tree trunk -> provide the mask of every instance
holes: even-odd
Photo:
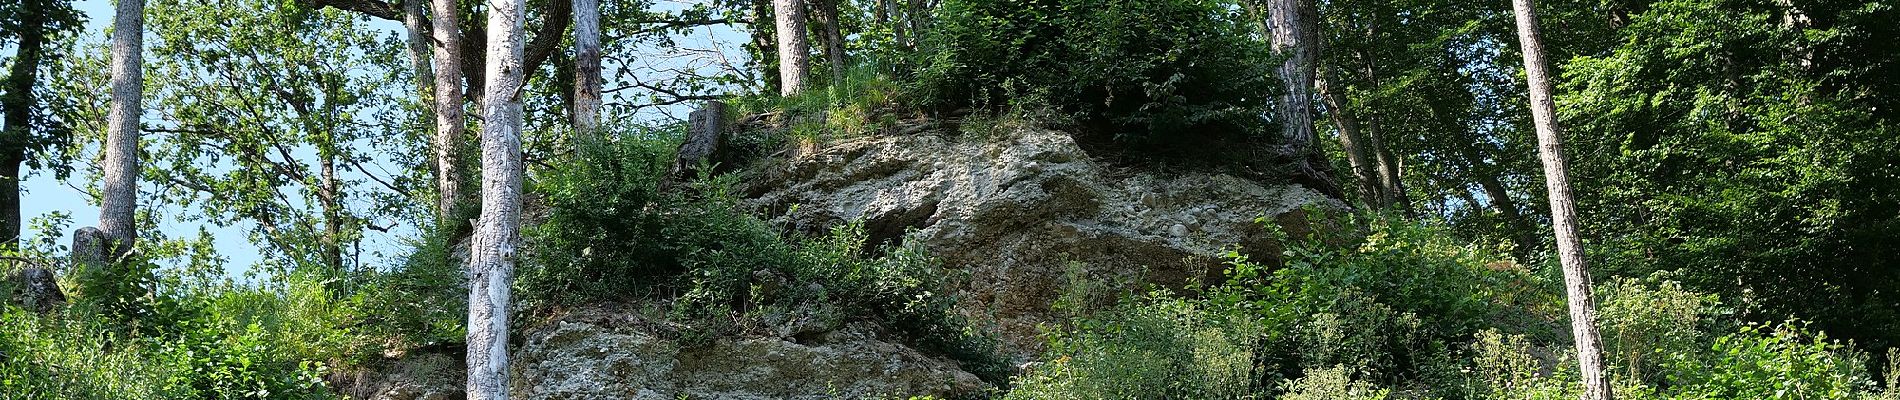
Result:
[[[809,75],[809,46],[807,40],[804,5],[802,0],[773,0],[775,14],[778,57],[780,63],[781,95],[786,96],[796,95],[805,89],[805,80]]]
[[[1556,118],[1554,102],[1537,20],[1532,0],[1513,0],[1519,39],[1522,47],[1532,112],[1540,147],[1540,158],[1544,167],[1554,230],[1565,282],[1574,339],[1579,361],[1585,400],[1611,400],[1613,396],[1603,365],[1600,338],[1595,326],[1596,314],[1590,279],[1578,232],[1576,210],[1567,176],[1567,163],[1563,151],[1563,131]]]
[[[435,129],[431,145],[434,158],[436,176],[438,224],[455,223],[446,220],[455,214],[457,203],[462,199],[462,174],[458,155],[465,129],[462,82],[464,78],[461,36],[458,23],[459,14],[456,0],[432,0],[432,32],[436,45],[432,55],[435,68],[433,101]]]
[[[144,0],[120,0],[117,5],[112,37],[111,80],[112,89],[103,169],[104,175],[101,214],[99,228],[109,242],[107,255],[115,260],[131,250],[131,245],[137,236],[135,216],[139,167],[139,119],[142,108],[142,41]]]
[[[600,56],[599,0],[573,0],[574,16],[574,41],[576,46],[573,118],[573,126],[576,134],[588,141],[598,136],[599,110],[601,103],[602,70]]]
[[[426,35],[428,21],[422,0],[402,0],[403,14],[403,23],[406,31],[405,42],[407,55],[416,78],[416,83],[422,110],[419,125],[428,125],[432,119],[431,99],[434,76],[430,63],[429,39]]]
[[[1285,86],[1285,92],[1281,97],[1278,113],[1281,117],[1284,154],[1294,165],[1298,178],[1322,193],[1337,197],[1342,197],[1336,184],[1324,170],[1326,161],[1316,146],[1312,112],[1311,95],[1315,80],[1315,62],[1318,56],[1318,42],[1316,32],[1317,9],[1313,0],[1267,0],[1268,37],[1273,51],[1288,58],[1277,70]]]
[[[18,245],[24,221],[21,212],[21,169],[33,131],[30,125],[32,113],[37,101],[33,96],[33,88],[37,85],[38,68],[43,56],[47,25],[46,4],[28,4],[16,14],[18,27],[15,55],[6,81],[5,98],[0,100],[0,107],[4,108],[3,125],[0,125],[0,249],[14,248]]]
[[[1535,226],[1521,210],[1496,172],[1499,167],[1492,165],[1484,160],[1483,156],[1478,149],[1467,149],[1466,153],[1469,179],[1477,182],[1488,199],[1488,204],[1504,218],[1514,232],[1513,239],[1517,243],[1519,255],[1525,255],[1534,250],[1538,244]]]
[[[1357,183],[1356,187],[1360,195],[1361,200],[1375,210],[1383,208],[1385,195],[1381,192],[1380,175],[1372,156],[1366,147],[1369,143],[1362,134],[1357,117],[1348,110],[1345,97],[1329,84],[1337,79],[1317,79],[1315,84],[1325,103],[1338,134],[1338,139],[1346,155]],[[1332,78],[1330,72],[1326,78]]]
[[[777,56],[776,36],[774,27],[775,19],[771,0],[752,0],[752,6],[751,15],[753,19],[750,25],[751,31],[751,46],[756,54],[760,77],[764,84],[761,92],[776,91],[781,88],[779,60]]]
[[[341,188],[336,173],[336,156],[334,152],[325,152],[319,159],[320,178],[318,195],[324,221],[320,246],[320,256],[325,268],[334,276],[341,277],[344,271],[342,243],[343,217],[340,194]]]
[[[828,67],[832,80],[831,85],[839,85],[843,81],[847,67],[844,40],[840,26],[838,0],[815,0],[812,4],[812,10],[816,15],[823,36]]]
[[[522,160],[519,134],[523,123],[519,91],[525,80],[523,68],[523,0],[494,0],[489,11],[485,89],[483,108],[481,212],[472,242],[470,269],[469,318],[467,322],[468,398],[472,400],[504,400],[508,398],[508,329],[510,294],[519,224]]]
[[[1386,206],[1397,207],[1401,213],[1410,216],[1415,216],[1415,212],[1407,191],[1402,180],[1402,167],[1390,150],[1385,144],[1379,130],[1375,129],[1365,129],[1365,135],[1369,141],[1377,166],[1381,188],[1382,200]],[[1376,128],[1376,123],[1368,123],[1368,128]]]

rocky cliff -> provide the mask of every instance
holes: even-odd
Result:
[[[963,296],[966,314],[995,324],[1016,354],[1028,354],[1040,348],[1036,324],[1054,322],[1049,308],[1063,288],[1063,277],[1073,266],[1097,277],[1131,278],[1171,286],[1218,273],[1223,250],[1238,245],[1256,255],[1278,254],[1276,244],[1261,222],[1299,224],[1305,219],[1294,217],[1303,205],[1339,207],[1342,203],[1301,186],[1258,182],[1225,174],[1195,173],[1170,174],[1113,167],[1089,157],[1070,135],[1046,129],[1006,128],[984,138],[950,132],[865,137],[764,163],[749,189],[752,204],[779,222],[795,229],[814,233],[844,221],[863,220],[874,241],[918,240],[949,267],[969,273],[954,290]]]
[[[1297,185],[1265,183],[1224,174],[1157,172],[1115,167],[1090,157],[1068,134],[1044,129],[1016,128],[980,136],[911,128],[905,134],[876,135],[779,154],[754,163],[745,184],[746,203],[781,226],[814,235],[843,222],[862,221],[874,242],[915,241],[964,277],[943,290],[959,294],[964,315],[996,329],[1007,351],[1025,359],[1041,348],[1037,325],[1058,322],[1051,305],[1062,293],[1066,273],[1179,287],[1190,279],[1218,276],[1222,253],[1236,246],[1258,256],[1277,254],[1277,244],[1263,222],[1300,230],[1302,206],[1339,207],[1339,202]],[[946,358],[917,351],[869,324],[851,323],[819,333],[688,342],[670,336],[628,306],[600,305],[566,312],[523,329],[513,353],[514,397],[524,399],[701,399],[901,398],[915,394],[949,398],[979,397],[990,387]],[[424,354],[398,359],[351,390],[357,397],[394,400],[460,398],[462,367],[458,355]]]

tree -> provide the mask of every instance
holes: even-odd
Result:
[[[519,92],[526,82],[523,67],[523,0],[497,0],[489,11],[486,78],[483,111],[481,212],[472,242],[470,265],[469,315],[467,325],[468,396],[475,400],[504,400],[508,398],[508,328],[510,295],[519,226],[523,165],[521,150],[522,108]]]
[[[116,257],[130,251],[133,240],[137,237],[135,216],[139,167],[139,137],[143,82],[142,64],[144,12],[144,0],[120,0],[116,6],[111,61],[111,103],[103,169],[105,174],[102,195],[100,229],[108,241],[112,255]]]
[[[435,123],[434,135],[431,143],[436,175],[438,223],[452,216],[462,195],[462,176],[459,149],[465,129],[464,95],[462,85],[464,78],[463,45],[458,23],[460,14],[456,0],[431,0],[432,15],[431,19],[432,35],[436,44],[432,56],[434,67],[434,92],[433,103]]]
[[[67,2],[51,0],[24,0],[10,6],[0,5],[0,17],[7,20],[0,23],[0,41],[10,37],[14,42],[15,53],[0,96],[0,109],[4,109],[0,122],[0,248],[10,248],[17,245],[23,221],[20,209],[20,183],[23,177],[21,168],[31,157],[31,152],[45,145],[42,135],[47,129],[35,129],[34,120],[40,101],[35,95],[41,67],[50,58],[46,51],[47,42],[55,35],[78,27],[77,16]]]
[[[1554,230],[1564,277],[1573,333],[1586,400],[1609,400],[1613,398],[1607,375],[1604,370],[1601,340],[1596,328],[1596,314],[1589,274],[1578,234],[1577,215],[1568,178],[1567,163],[1563,151],[1563,132],[1556,115],[1551,84],[1537,20],[1532,0],[1513,0],[1518,34],[1523,55],[1532,113],[1539,143],[1540,155],[1544,168]]]
[[[1317,9],[1314,0],[1266,0],[1266,18],[1269,41],[1272,51],[1286,58],[1277,70],[1285,88],[1280,98],[1277,113],[1280,118],[1285,156],[1293,163],[1300,177],[1319,191],[1337,196],[1338,188],[1323,170],[1324,160],[1316,144],[1311,102],[1319,49],[1316,23]]]
[[[792,96],[804,90],[806,86],[805,80],[809,75],[809,51],[804,4],[803,0],[773,0],[776,23],[778,57],[781,85],[780,94],[784,96]]]
[[[815,15],[823,41],[828,70],[832,79],[831,83],[837,86],[844,78],[847,66],[844,44],[845,40],[840,23],[838,0],[814,0],[810,4],[811,10]]]
[[[599,111],[601,100],[602,70],[600,56],[600,41],[599,8],[598,0],[574,0],[574,38],[576,47],[573,119],[573,132],[583,138],[591,138],[598,135]]]

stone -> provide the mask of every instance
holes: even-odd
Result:
[[[685,140],[678,149],[676,158],[670,175],[676,179],[691,179],[703,164],[721,164],[726,161],[722,155],[726,152],[725,103],[715,101],[707,103],[701,108],[690,113],[688,118],[689,126]],[[715,165],[716,170],[732,168],[732,165]]]
[[[59,287],[54,274],[51,270],[39,267],[27,267],[16,270],[6,277],[7,285],[12,291],[10,301],[14,304],[31,311],[38,313],[44,313],[49,312],[63,305],[67,300],[65,294]]]
[[[1226,174],[1192,173],[1169,174],[1108,168],[1092,158],[1067,133],[1035,128],[1007,128],[980,139],[927,133],[870,137],[843,142],[765,162],[745,189],[748,204],[769,215],[777,225],[808,234],[823,234],[829,227],[861,219],[873,244],[914,239],[951,269],[969,273],[947,290],[960,296],[962,314],[999,327],[1008,351],[1025,357],[1042,349],[1036,326],[1060,321],[1050,307],[1065,286],[1064,271],[1077,261],[1096,276],[1144,275],[1146,281],[1179,288],[1190,279],[1219,278],[1223,249],[1237,244],[1258,260],[1274,260],[1281,248],[1256,218],[1281,221],[1308,204],[1344,210],[1344,203],[1303,186],[1259,182]]]
[[[524,342],[514,351],[512,397],[522,399],[779,399],[900,398],[922,394],[955,399],[978,394],[988,386],[951,362],[935,359],[908,347],[883,340],[866,326],[852,326],[820,336],[812,343],[798,343],[771,337],[724,339],[697,345],[683,345],[641,329],[642,322],[630,312],[597,307],[579,310],[549,323],[523,331]]]

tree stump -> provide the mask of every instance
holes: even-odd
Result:
[[[685,140],[678,149],[676,159],[670,173],[671,180],[685,180],[700,172],[712,173],[717,171],[699,171],[701,164],[719,164],[724,161],[723,156],[727,151],[725,136],[725,121],[726,105],[722,102],[713,101],[689,115],[689,127]]]
[[[7,276],[7,282],[12,290],[10,301],[28,310],[38,313],[47,313],[66,303],[66,297],[59,287],[52,271],[39,267],[27,267],[13,272]]]

